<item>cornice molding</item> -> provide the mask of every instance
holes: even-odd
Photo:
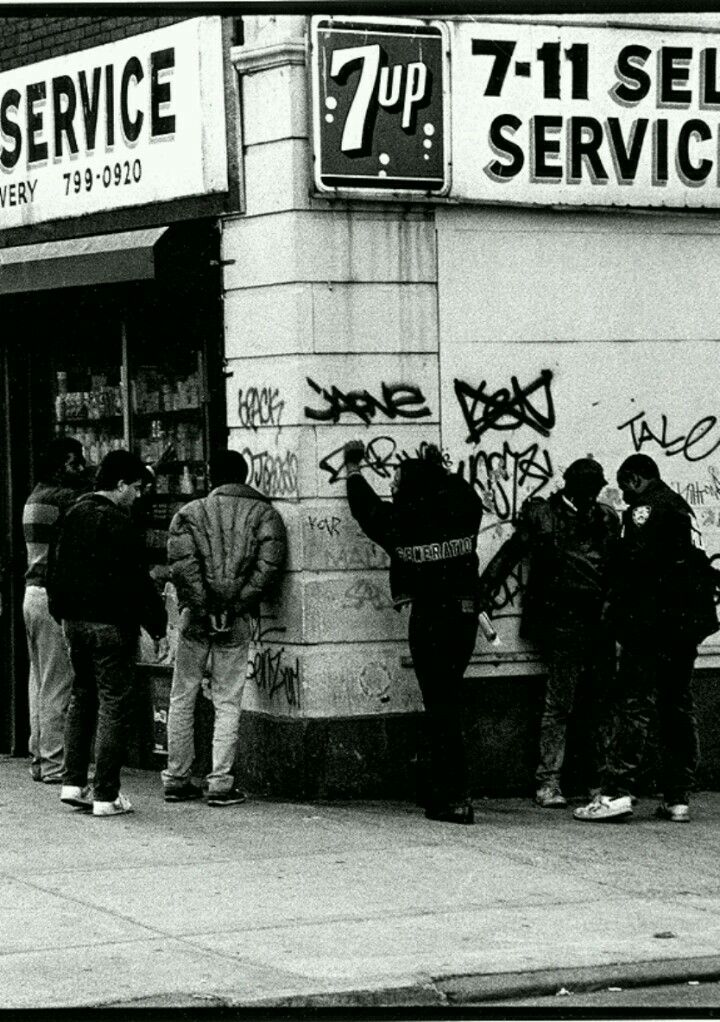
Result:
[[[306,48],[304,42],[292,41],[287,41],[263,47],[249,48],[243,46],[233,47],[230,52],[230,59],[237,72],[244,74],[255,73],[289,65],[304,66],[306,62]]]

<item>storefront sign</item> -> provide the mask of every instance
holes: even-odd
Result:
[[[0,74],[0,229],[227,190],[227,182],[221,18],[205,17]]]
[[[450,26],[452,57],[453,181],[452,196],[456,199],[526,203],[655,206],[715,206],[720,204],[720,44],[717,36],[701,33],[467,22]]]
[[[316,185],[321,192],[348,189],[408,191],[440,194],[447,190],[448,182],[445,130],[444,92],[446,85],[446,34],[443,26],[408,20],[401,23],[376,19],[319,17],[313,20],[313,99]]]

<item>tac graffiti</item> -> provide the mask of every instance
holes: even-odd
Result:
[[[489,452],[478,449],[465,460],[458,462],[458,472],[477,489],[486,511],[491,517],[491,521],[483,527],[483,531],[514,523],[523,501],[539,494],[547,488],[554,475],[553,465],[549,452],[535,443],[520,451],[515,450],[506,440],[500,452]]]
[[[260,387],[253,386],[245,389],[239,389],[237,407],[239,420],[241,428],[256,430],[263,426],[271,426],[280,428],[282,424],[282,414],[286,403],[280,398],[280,393],[278,388],[266,386]]]
[[[247,483],[255,487],[269,497],[298,497],[298,457],[293,451],[287,451],[280,453],[266,450],[257,452],[245,447],[241,452],[249,467]]]
[[[668,417],[665,413],[660,416],[660,429],[656,431],[648,424],[646,411],[641,411],[625,422],[617,426],[618,431],[629,430],[635,452],[641,452],[646,444],[657,445],[667,457],[681,455],[688,461],[693,462],[700,461],[712,455],[720,446],[720,434],[717,417],[710,415],[699,418],[687,432],[669,436]]]
[[[248,680],[255,682],[259,690],[270,700],[277,697],[285,701],[289,707],[298,708],[300,704],[300,672],[299,659],[288,655],[284,645],[278,645],[286,632],[286,627],[276,624],[278,618],[260,613],[251,620],[251,645],[248,663]]]
[[[487,381],[483,380],[476,388],[458,378],[454,380],[455,393],[469,431],[465,440],[469,443],[478,443],[485,432],[492,430],[502,431],[515,430],[524,425],[536,431],[543,437],[548,437],[555,424],[555,413],[551,388],[553,374],[549,369],[543,369],[536,380],[521,388],[516,377],[512,375],[510,388],[503,387],[493,392],[486,391]],[[538,408],[529,398],[537,393],[545,403],[545,409]]]
[[[343,415],[354,415],[367,425],[380,414],[391,420],[398,418],[409,419],[417,419],[429,416],[431,412],[427,406],[425,397],[419,387],[407,384],[381,384],[381,400],[373,396],[367,389],[344,392],[334,385],[329,389],[322,387],[309,377],[306,377],[307,383],[326,403],[326,407],[321,409],[310,408],[306,406],[304,410],[306,418],[314,421],[337,423]]]

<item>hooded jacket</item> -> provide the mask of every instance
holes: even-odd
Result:
[[[286,558],[286,534],[283,520],[265,496],[247,484],[231,483],[216,487],[205,497],[192,501],[176,513],[170,525],[168,540],[168,559],[180,606],[189,608],[197,617],[225,610],[240,614],[256,611],[259,604],[278,580]]]
[[[440,467],[418,459],[411,459],[402,463],[400,485],[392,503],[382,500],[359,473],[348,475],[347,492],[351,512],[366,535],[384,549],[390,557],[390,586],[395,607],[417,598],[427,598],[439,602],[448,598],[473,599],[477,598],[478,564],[476,545],[483,510],[481,501],[473,488],[459,476],[450,474]]]

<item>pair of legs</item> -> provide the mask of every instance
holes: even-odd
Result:
[[[671,641],[623,646],[620,662],[620,684],[623,695],[617,718],[607,766],[602,779],[602,793],[614,797],[634,794],[639,769],[644,757],[653,708],[657,709],[662,770],[660,781],[665,801],[667,805],[687,804],[694,781],[694,774],[698,758],[698,738],[691,689],[691,677],[697,650],[692,641]]]
[[[46,589],[38,586],[28,586],[25,592],[23,610],[27,639],[30,672],[28,690],[30,718],[29,750],[31,757],[31,772],[34,778],[49,783],[61,783],[63,774],[64,744],[64,733],[73,673],[66,642],[61,627],[49,614]]]
[[[136,630],[109,624],[79,621],[64,621],[64,627],[74,674],[65,730],[65,753],[64,784],[84,788],[87,784],[91,745],[95,735],[95,758],[94,801],[113,803],[120,792],[120,771],[126,756],[133,709],[133,679],[138,636]]]
[[[581,687],[590,711],[589,718],[591,722],[586,735],[586,774],[589,788],[598,788],[605,763],[611,720],[609,711],[610,695],[614,684],[615,666],[615,643],[594,623],[571,635],[558,633],[551,636],[544,651],[548,672],[540,730],[539,761],[536,773],[538,789],[559,790],[561,773],[565,756],[568,724]]]
[[[413,603],[409,623],[409,646],[425,709],[425,722],[430,778],[427,799],[429,809],[462,805],[469,797],[466,757],[462,723],[464,714],[463,697],[463,677],[474,648],[478,625],[477,612],[471,601],[450,600],[444,603],[416,599]]]
[[[247,672],[250,628],[248,619],[243,617],[233,622],[232,631],[224,637],[215,636],[202,625],[185,615],[181,623],[171,691],[167,725],[168,747],[167,768],[161,774],[165,791],[181,788],[190,781],[193,762],[195,758],[194,721],[195,704],[205,675],[210,678],[210,691],[215,713],[212,754],[212,772],[207,776],[209,794],[224,794],[234,788],[234,772],[242,698]]]

